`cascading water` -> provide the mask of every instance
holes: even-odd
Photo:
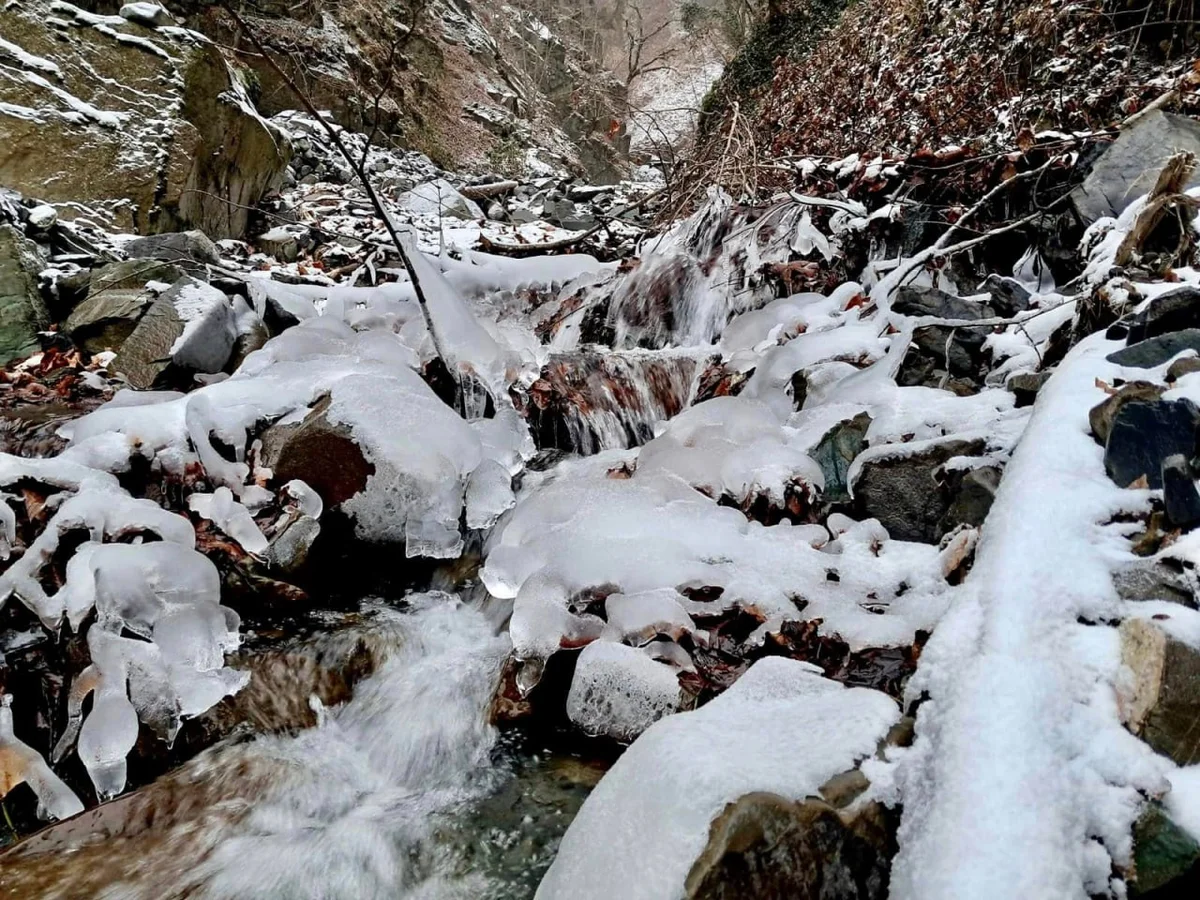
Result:
[[[444,593],[408,597],[408,613],[382,612],[383,641],[393,644],[384,662],[343,707],[319,711],[319,725],[294,735],[263,736],[251,741],[217,746],[148,788],[86,814],[76,828],[33,839],[3,858],[1,883],[16,896],[61,897],[98,896],[153,900],[175,897],[280,900],[380,898],[418,900],[529,896],[587,789],[546,771],[544,763],[505,753],[488,718],[489,702],[510,640],[498,621],[506,610],[468,604]],[[518,846],[523,865],[517,870],[504,852]],[[478,806],[499,795],[498,811],[478,813]],[[114,855],[111,841],[119,836],[127,849]],[[528,778],[538,779],[537,790],[528,789]]]
[[[543,368],[541,377],[530,389],[529,425],[539,447],[560,449],[586,454],[641,445],[653,437],[655,424],[678,414],[693,402],[708,353],[701,351],[624,351],[590,350],[554,356]]]

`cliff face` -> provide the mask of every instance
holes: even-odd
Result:
[[[104,227],[145,233],[197,226],[215,238],[242,236],[249,209],[278,184],[290,156],[286,138],[266,123],[266,118],[300,105],[283,78],[253,49],[220,6],[206,0],[179,0],[162,6],[101,1],[31,0],[0,8],[0,184],[54,202],[85,201],[88,208],[76,211]],[[446,169],[517,176],[546,165],[603,181],[615,181],[625,167],[624,86],[601,65],[598,48],[584,40],[599,21],[583,0],[549,27],[532,10],[489,0],[473,6],[465,0],[309,0],[299,3],[249,3],[241,12],[292,81],[298,83],[314,104],[350,130],[368,132],[383,146],[423,151]]]
[[[865,151],[903,157],[922,149],[935,151],[956,144],[979,150],[1011,148],[1026,135],[1050,130],[1073,131],[1103,129],[1121,120],[1174,84],[1187,71],[1196,40],[1189,5],[1153,3],[1136,7],[1110,0],[1085,6],[1037,0],[898,0],[882,3],[805,0],[771,9],[707,100],[705,130],[709,138],[728,127],[734,103],[750,121],[760,153],[842,157]]]

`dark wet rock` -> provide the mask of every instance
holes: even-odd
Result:
[[[1200,124],[1188,117],[1154,110],[1132,120],[1093,166],[1085,181],[1072,194],[1072,202],[1080,216],[1089,223],[1103,216],[1118,216],[1131,202],[1152,189],[1162,164],[1171,151],[1189,150],[1200,156]],[[1194,176],[1191,185],[1198,183]]]
[[[967,472],[943,470],[944,464],[953,457],[979,455],[986,445],[982,439],[972,440],[951,439],[932,444],[911,454],[905,453],[902,445],[896,448],[897,454],[867,461],[862,467],[852,487],[856,516],[860,518],[878,518],[894,539],[935,543],[961,522],[954,521],[951,512]],[[973,502],[962,507],[974,515],[982,509],[983,503]],[[983,524],[980,520],[964,522],[974,525]]]
[[[1185,457],[1177,454],[1164,460],[1162,468],[1163,498],[1167,522],[1170,527],[1188,531],[1200,522],[1200,495],[1197,491],[1191,466]]]
[[[750,897],[802,897],[864,900],[887,897],[891,859],[895,852],[896,816],[877,803],[868,804],[853,817],[816,798],[795,802],[771,793],[752,793],[730,803],[712,823],[708,844],[689,872],[685,885],[686,900],[743,900]]]
[[[1048,371],[1033,373],[1020,373],[1013,376],[1006,381],[1006,388],[1016,396],[1016,407],[1022,407],[1033,405],[1038,393],[1054,372]]]
[[[1189,608],[1196,608],[1197,604],[1192,588],[1182,574],[1163,561],[1155,560],[1138,561],[1118,569],[1113,575],[1113,584],[1122,600],[1138,602],[1156,600],[1178,603]]]
[[[1130,401],[1121,406],[1114,417],[1105,446],[1105,468],[1110,478],[1121,487],[1128,487],[1144,476],[1148,487],[1155,489],[1162,488],[1162,465],[1168,457],[1181,453],[1189,459],[1196,454],[1197,430],[1200,426],[1200,410],[1188,399],[1172,401]]]
[[[113,370],[124,375],[132,386],[139,389],[149,389],[170,376],[171,371],[213,373],[221,371],[230,357],[236,335],[233,308],[225,295],[209,285],[191,278],[183,278],[174,284],[151,305],[122,346],[112,365]]]
[[[154,259],[186,265],[203,264],[216,265],[220,263],[220,254],[218,248],[201,230],[158,234],[139,238],[126,245],[125,250],[130,257]]]
[[[994,464],[975,467],[961,475],[953,492],[950,505],[938,526],[943,535],[948,534],[960,525],[981,526],[990,510],[1002,476],[1002,469]]]
[[[1193,897],[1200,894],[1200,845],[1169,817],[1162,804],[1155,802],[1148,805],[1134,826],[1134,867],[1131,897]]]
[[[1028,309],[1031,303],[1032,293],[1014,278],[998,276],[993,274],[988,277],[985,284],[985,288],[991,296],[991,304],[999,316],[1011,317]]]
[[[133,332],[139,320],[154,301],[154,295],[144,288],[151,281],[173,284],[184,275],[176,265],[150,259],[132,259],[103,266],[92,273],[87,296],[74,308],[63,326],[76,344],[91,353],[118,349]]]
[[[1200,371],[1200,357],[1188,357],[1177,360],[1170,365],[1166,374],[1166,381],[1171,384],[1188,374]]]
[[[1200,734],[1195,726],[1200,717],[1200,651],[1170,636],[1157,622],[1139,618],[1129,618],[1120,627],[1121,661],[1132,674],[1132,682],[1124,690],[1120,705],[1123,721],[1132,732],[1138,735],[1152,748],[1183,767],[1200,761]]]
[[[867,413],[861,413],[853,418],[845,420],[826,433],[809,454],[819,465],[824,475],[824,488],[821,497],[830,502],[840,502],[850,499],[846,477],[850,466],[856,456],[866,448],[866,434],[872,420]]]
[[[934,325],[918,327],[913,334],[913,342],[923,360],[906,358],[898,377],[898,382],[905,385],[928,384],[934,381],[932,371],[926,371],[931,363],[934,369],[943,369],[948,365],[950,375],[978,377],[983,358],[983,346],[988,332],[986,328],[956,328]],[[956,319],[976,320],[992,316],[995,311],[987,304],[954,296],[935,289],[908,287],[900,288],[892,307],[894,312],[914,317],[931,316]]]
[[[1127,383],[1089,411],[1089,424],[1094,435],[1100,444],[1106,444],[1115,418],[1122,408],[1128,403],[1137,401],[1142,402],[1155,402],[1160,398],[1164,390],[1163,386],[1143,381],[1136,381]]]
[[[1127,343],[1131,345],[1147,339],[1183,329],[1200,327],[1200,289],[1190,285],[1184,285],[1166,292],[1152,299],[1145,310],[1131,317],[1128,323]]]
[[[318,493],[327,509],[335,506],[361,492],[375,469],[354,440],[348,426],[330,421],[327,415],[330,401],[327,395],[317,403],[301,423],[270,426],[262,435],[261,464],[272,470],[276,481],[281,484],[296,479],[304,481]]]
[[[12,225],[0,225],[0,367],[12,360],[26,357],[42,348],[37,334],[50,325],[49,313],[39,291],[38,274],[46,265],[37,246]]]
[[[1161,335],[1145,340],[1109,354],[1106,358],[1109,362],[1124,366],[1138,368],[1153,368],[1169,361],[1174,357],[1188,349],[1200,353],[1200,329],[1189,328],[1180,331]]]

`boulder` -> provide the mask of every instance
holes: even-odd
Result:
[[[1171,897],[1197,896],[1200,891],[1200,847],[1194,839],[1170,818],[1160,803],[1150,803],[1134,825],[1134,869],[1131,897],[1149,896],[1149,892],[1165,888]]]
[[[868,413],[861,413],[853,418],[843,421],[825,434],[809,454],[820,467],[824,476],[824,488],[821,495],[828,502],[841,502],[849,499],[847,473],[854,458],[866,448],[865,435],[872,421]]]
[[[1155,750],[1183,767],[1200,761],[1200,735],[1195,726],[1200,717],[1200,651],[1171,636],[1154,621],[1131,617],[1120,625],[1121,662],[1133,676],[1117,697],[1124,724]]]
[[[1200,327],[1200,289],[1190,285],[1184,285],[1168,291],[1153,298],[1144,310],[1130,317],[1126,326],[1128,330],[1127,344],[1135,344],[1143,340],[1183,329]]]
[[[969,471],[944,471],[942,467],[949,459],[959,456],[976,456],[984,450],[984,440],[950,439],[929,444],[915,452],[906,452],[902,445],[892,449],[897,452],[878,455],[864,462],[852,485],[856,518],[877,518],[894,539],[934,543],[959,524],[980,525],[989,503],[979,496],[969,503],[965,501],[956,509],[969,515],[969,519],[955,521],[951,511]]]
[[[1181,151],[1190,151],[1200,157],[1200,124],[1190,117],[1153,110],[1133,119],[1097,161],[1084,181],[1072,194],[1072,202],[1079,215],[1088,223],[1105,216],[1117,217],[1132,202],[1152,189],[1158,174],[1170,156]],[[1193,175],[1188,187],[1200,185],[1200,176]]]
[[[1179,453],[1189,459],[1196,454],[1197,430],[1200,426],[1200,410],[1188,399],[1173,401],[1130,401],[1121,406],[1114,417],[1105,446],[1105,469],[1111,479],[1120,487],[1128,487],[1145,476],[1147,486],[1154,490],[1163,487],[1162,466],[1167,458]]]
[[[258,117],[241,82],[216,43],[195,39],[181,29],[153,29],[147,24],[163,17],[154,3],[126,3],[130,15],[95,28],[90,14],[71,5],[34,1],[0,6],[0,35],[23,51],[17,70],[33,67],[32,76],[0,79],[0,183],[48,202],[87,200],[91,218],[107,216],[109,229],[148,233],[197,227],[218,238],[242,236],[250,212],[267,190],[279,184],[290,155],[287,140]],[[60,217],[76,216],[76,207],[61,206]]]
[[[369,477],[375,473],[375,466],[368,461],[346,425],[330,422],[326,414],[330,404],[329,396],[325,396],[317,402],[304,420],[300,423],[270,426],[262,435],[262,447],[259,457],[260,464],[272,470],[276,481],[283,483],[296,479],[304,481],[317,492],[327,510],[364,491]]]
[[[216,245],[200,229],[190,231],[158,234],[137,239],[126,245],[125,250],[128,256],[160,260],[185,265],[195,263],[217,265],[221,262],[220,252]]]
[[[233,310],[228,298],[220,291],[200,281],[186,277],[176,282],[151,305],[121,348],[112,365],[113,370],[124,375],[132,386],[139,389],[149,389],[161,381],[171,368],[187,372],[213,373],[221,371],[230,356],[237,333]]]
[[[37,246],[12,225],[0,225],[0,365],[28,356],[41,348],[37,333],[49,327],[50,317],[39,291],[37,274],[44,268],[45,263]]]
[[[747,898],[829,898],[833,900],[881,900],[887,896],[891,861],[896,849],[894,817],[878,802],[870,803],[851,816],[823,800],[811,798],[796,803],[772,793],[753,793],[730,803],[712,823],[708,844],[687,875],[686,900],[743,900]]]
[[[149,281],[174,283],[184,275],[176,266],[154,260],[132,259],[106,265],[93,271],[89,284],[88,295],[74,308],[64,324],[64,329],[76,344],[91,353],[119,349],[134,330],[141,317],[154,301],[154,295],[144,288]]]
[[[1184,351],[1190,350],[1200,353],[1200,329],[1189,328],[1179,331],[1161,335],[1133,344],[1107,355],[1107,361],[1124,366],[1136,368],[1153,368],[1169,361]]]

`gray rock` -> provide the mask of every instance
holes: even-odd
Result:
[[[521,207],[517,207],[508,212],[509,221],[514,224],[527,224],[533,222],[538,221],[538,217],[528,209]]]
[[[1169,361],[1174,357],[1188,349],[1200,353],[1200,329],[1189,328],[1183,330],[1151,338],[1131,345],[1109,354],[1106,358],[1109,362],[1124,366],[1138,368],[1153,368]]]
[[[184,264],[194,263],[218,265],[221,260],[218,248],[204,233],[198,230],[160,234],[139,238],[126,245],[125,250],[129,257],[155,259]]]
[[[482,219],[484,215],[480,207],[473,201],[466,198],[444,179],[440,178],[420,185],[398,196],[395,201],[399,207],[414,215],[439,216],[469,220]]]
[[[303,568],[309,557],[310,551],[320,532],[319,520],[302,514],[271,540],[267,558],[271,566],[278,569],[285,574],[291,574]]]
[[[139,389],[149,389],[159,382],[170,367],[192,372],[209,373],[220,372],[230,356],[237,332],[232,306],[224,294],[205,283],[186,277],[178,281],[152,304],[123,345],[112,365],[113,370],[123,374],[132,386]]]
[[[974,376],[978,374],[983,358],[983,347],[988,331],[983,328],[961,328],[953,329],[942,326],[923,326],[915,329],[912,340],[921,355],[932,361],[936,368],[949,364],[949,373],[960,376]],[[893,304],[893,311],[913,317],[932,316],[947,318],[974,320],[992,316],[995,312],[989,305],[977,301],[954,296],[935,289],[906,286],[901,288]],[[906,385],[929,382],[930,376],[917,360],[906,358],[898,377],[899,382]]]
[[[1190,459],[1196,453],[1197,430],[1200,426],[1200,409],[1186,399],[1172,401],[1131,401],[1123,405],[1115,415],[1105,446],[1105,469],[1110,478],[1120,487],[1128,487],[1144,476],[1148,487],[1155,490],[1162,487],[1162,465],[1167,458],[1179,453]]]
[[[866,448],[865,436],[871,422],[870,416],[865,412],[853,418],[845,420],[826,433],[809,454],[822,469],[825,484],[821,497],[830,502],[841,502],[849,499],[846,477],[849,468],[855,457]]]
[[[496,202],[492,202],[487,209],[487,216],[490,220],[497,221],[504,221],[508,218],[505,211],[503,204]]]
[[[1161,475],[1163,484],[1163,500],[1167,523],[1170,527],[1187,531],[1200,523],[1200,495],[1197,491],[1192,471],[1187,459],[1178,454],[1166,458],[1163,462]]]
[[[1081,217],[1089,223],[1103,216],[1117,216],[1134,200],[1150,191],[1160,170],[1170,156],[1181,151],[1190,151],[1200,157],[1200,124],[1188,117],[1155,110],[1136,118],[1107,149],[1095,164],[1086,179],[1072,194],[1072,202]],[[1189,188],[1200,184],[1200,175],[1193,175]]]
[[[1034,373],[1019,373],[1009,378],[1006,382],[1006,388],[1016,395],[1016,407],[1022,407],[1032,405],[1039,391],[1053,374],[1052,370]]]
[[[140,318],[154,301],[154,295],[144,288],[149,281],[174,283],[184,275],[176,266],[155,260],[133,259],[106,265],[92,272],[88,296],[76,306],[64,324],[64,328],[76,344],[91,353],[118,349],[134,330]]]
[[[1093,434],[1101,445],[1106,444],[1115,418],[1125,404],[1136,401],[1147,402],[1158,401],[1164,390],[1163,386],[1143,381],[1128,382],[1116,392],[1091,409],[1089,413],[1089,421]]]
[[[54,227],[58,219],[58,213],[54,207],[47,204],[42,204],[29,210],[28,217],[28,226],[32,231],[45,233]]]
[[[987,278],[985,286],[992,298],[991,304],[1000,316],[1010,317],[1029,308],[1032,295],[1023,285],[1014,278],[1001,276],[992,274]]]
[[[118,12],[125,19],[147,27],[168,26],[176,24],[170,13],[158,3],[148,2],[125,3]]]
[[[1183,285],[1153,298],[1143,311],[1129,318],[1127,325],[1128,330],[1127,344],[1132,344],[1167,333],[1200,326],[1200,289],[1189,285]]]
[[[1184,577],[1162,561],[1150,560],[1140,560],[1116,570],[1113,575],[1113,585],[1121,599],[1134,602],[1153,601],[1173,602],[1194,609],[1197,605],[1192,589]]]
[[[41,349],[37,333],[49,327],[50,317],[38,287],[38,274],[46,265],[36,244],[29,240],[12,225],[0,225],[0,366],[13,360],[25,357]]]
[[[1200,719],[1200,652],[1167,634],[1156,622],[1141,618],[1128,618],[1119,627],[1122,664],[1128,667],[1133,679],[1122,688],[1118,699],[1123,722],[1152,748],[1183,767],[1200,761],[1200,735],[1195,726]]]
[[[942,471],[942,467],[951,457],[977,455],[984,450],[984,440],[949,439],[929,446],[915,453],[875,459],[863,464],[852,487],[856,514],[860,518],[877,518],[895,539],[936,543],[957,524],[950,513],[966,473]],[[981,503],[970,504],[970,510],[978,511]],[[965,524],[981,525],[981,519]]]

